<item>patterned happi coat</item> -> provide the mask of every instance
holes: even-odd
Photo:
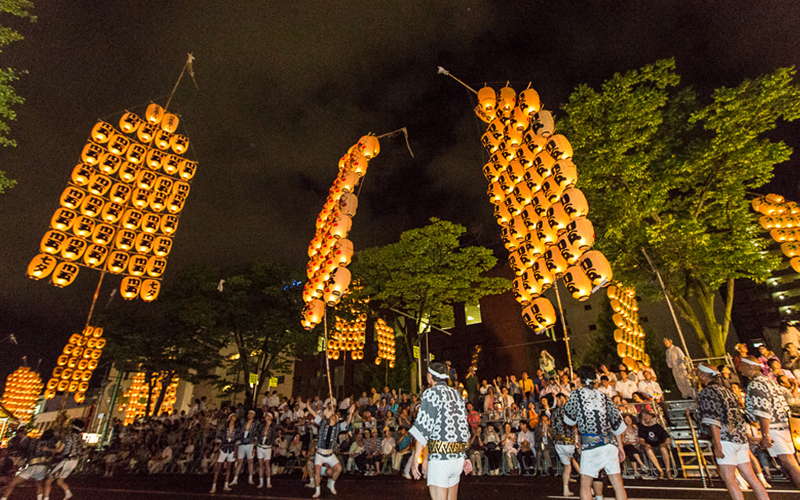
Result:
[[[565,407],[556,407],[551,413],[550,420],[551,418],[551,429],[555,445],[556,444],[569,445],[575,443],[573,429],[564,422],[564,415]]]
[[[697,414],[705,433],[711,434],[709,427],[713,425],[720,428],[720,440],[740,444],[746,443],[744,410],[733,392],[719,383],[713,381],[699,393],[697,400]]]
[[[578,430],[582,437],[581,447],[585,450],[595,448],[606,444],[615,442],[614,436],[621,435],[626,430],[626,426],[619,410],[607,395],[593,388],[583,387],[571,392],[569,399],[564,408],[564,423],[568,425],[576,425]]]
[[[460,393],[455,389],[443,382],[436,384],[423,392],[419,411],[415,422],[410,431],[411,435],[425,447],[430,439],[450,443],[468,443],[470,435],[466,409]],[[444,460],[464,457],[465,453],[431,453],[428,460]]]
[[[769,419],[771,424],[788,424],[788,417],[789,407],[783,395],[779,386],[772,380],[760,373],[756,373],[747,386],[745,402],[745,410],[747,415],[752,421],[756,421],[760,418],[765,418]]]

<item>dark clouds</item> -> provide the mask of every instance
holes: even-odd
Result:
[[[36,4],[37,24],[16,23],[27,38],[0,54],[0,64],[29,70],[17,87],[27,100],[11,130],[20,146],[0,152],[0,167],[20,184],[0,198],[0,338],[15,332],[23,345],[0,349],[3,371],[15,369],[22,354],[44,353],[48,365],[69,334],[83,326],[98,274],[84,269],[75,284],[63,290],[26,279],[25,272],[95,119],[156,100],[164,104],[188,52],[195,53],[198,89],[185,77],[170,109],[180,113],[200,164],[167,268],[167,281],[179,268],[198,261],[227,266],[258,258],[272,258],[302,266],[314,222],[335,173],[337,159],[362,135],[407,127],[416,158],[411,158],[401,137],[382,140],[382,153],[370,166],[352,234],[357,249],[392,241],[401,232],[436,216],[464,223],[482,244],[497,241],[480,169],[483,161],[469,92],[435,71],[439,64],[473,85],[510,80],[521,88],[531,81],[549,108],[556,108],[580,82],[597,85],[612,74],[674,55],[685,82],[704,90],[798,63],[800,7],[795,0],[756,4],[742,1],[708,2],[495,2],[463,1],[253,2],[179,1],[158,3],[43,0]],[[791,145],[798,146],[796,126],[783,129]],[[103,298],[119,281],[109,278]]]

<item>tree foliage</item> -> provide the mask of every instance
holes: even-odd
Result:
[[[0,145],[7,147],[16,147],[16,142],[9,137],[10,131],[9,122],[16,119],[16,114],[12,107],[23,103],[24,99],[18,95],[12,85],[19,77],[19,72],[11,68],[0,68]],[[0,12],[35,21],[36,17],[31,14],[33,3],[27,0],[0,0]],[[5,26],[0,26],[0,50],[13,42],[22,40],[23,36],[15,29]],[[16,181],[7,178],[4,172],[0,170],[0,193],[14,186]]]
[[[370,305],[387,309],[392,308],[408,314],[414,321],[397,321],[396,326],[401,334],[405,350],[397,349],[405,353],[409,362],[413,362],[410,345],[416,344],[432,325],[441,325],[452,321],[452,305],[458,303],[476,304],[482,296],[506,292],[512,284],[504,278],[483,277],[482,273],[494,267],[497,261],[490,250],[482,247],[463,247],[459,240],[466,230],[462,225],[433,218],[428,226],[403,232],[399,242],[359,252],[353,265],[354,274],[363,286],[361,293],[371,298]]]
[[[707,356],[723,355],[729,329],[735,279],[742,278],[764,281],[779,262],[763,252],[767,243],[761,234],[750,206],[752,191],[771,181],[775,165],[787,161],[792,150],[782,142],[771,141],[765,134],[775,128],[780,120],[791,121],[800,117],[800,88],[794,81],[794,68],[784,68],[729,88],[719,88],[704,100],[690,88],[681,86],[673,60],[664,60],[634,71],[615,75],[598,90],[579,85],[563,108],[566,116],[558,122],[559,130],[571,140],[580,175],[578,187],[586,193],[597,234],[597,248],[604,252],[614,267],[615,277],[652,292],[653,276],[642,250],[646,251],[664,278],[669,295],[695,331]],[[715,297],[721,285],[726,287],[723,317],[715,315]]]

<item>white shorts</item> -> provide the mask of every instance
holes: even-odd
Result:
[[[427,471],[427,485],[448,488],[455,486],[459,483],[461,474],[463,470],[465,458],[456,458],[458,459],[436,460],[429,460]]]
[[[570,460],[573,456],[575,451],[575,444],[555,444],[556,453],[562,465],[566,465],[570,464]]]
[[[240,444],[238,447],[238,459],[242,459],[246,458],[252,460],[254,456],[254,444]]]
[[[777,430],[770,427],[769,435],[773,442],[773,445],[768,450],[770,457],[777,457],[781,455],[793,455],[795,452],[794,446],[792,442],[791,432],[786,425],[781,430]]]
[[[717,465],[728,465],[737,466],[740,464],[750,463],[749,452],[749,448],[748,444],[742,444],[725,441],[721,441],[722,452],[725,458],[717,458]]]
[[[335,454],[331,452],[330,456],[324,456],[317,452],[315,455],[315,466],[325,465],[332,468],[339,464],[339,461]]]
[[[50,477],[60,479],[66,479],[74,470],[78,462],[78,458],[71,458],[60,461],[49,473]]]
[[[617,445],[613,444],[607,444],[596,448],[582,451],[580,463],[581,474],[589,476],[593,478],[597,478],[601,470],[605,470],[608,475],[620,474],[620,464]]]
[[[41,481],[45,479],[47,472],[47,466],[43,464],[38,465],[32,465],[20,470],[17,474],[20,478],[28,480],[32,479],[35,481]]]
[[[256,455],[259,460],[271,460],[272,452],[272,447],[268,447],[256,446]]]
[[[218,463],[229,462],[235,462],[236,460],[236,455],[235,451],[225,452],[220,451],[219,457],[218,457],[217,461]]]

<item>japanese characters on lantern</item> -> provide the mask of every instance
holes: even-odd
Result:
[[[118,411],[124,414],[123,425],[128,425],[133,423],[136,418],[147,416],[148,390],[148,386],[144,372],[140,372],[135,374],[129,387],[123,394]],[[159,411],[162,412],[172,413],[173,407],[176,401],[177,389],[179,378],[174,375],[167,386],[165,395]],[[153,373],[152,377],[154,385],[152,392],[150,396],[151,414],[161,393],[163,386],[164,378],[163,374]]]
[[[477,116],[488,125],[481,139],[490,159],[482,169],[489,185],[488,191],[509,257],[509,263],[516,276],[513,285],[515,298],[523,308],[522,316],[526,323],[537,332],[542,332],[556,323],[556,314],[553,305],[542,294],[562,277],[569,293],[578,300],[586,300],[596,288],[602,286],[612,278],[612,269],[602,253],[590,250],[594,243],[594,229],[588,218],[589,207],[582,192],[575,186],[578,180],[577,168],[572,159],[573,151],[568,138],[554,132],[555,123],[551,112],[542,109],[538,93],[530,88],[518,93],[509,85],[497,91],[488,86],[478,90],[478,105],[475,109]]]
[[[58,392],[73,392],[75,400],[78,404],[85,402],[85,394],[89,387],[89,383],[107,341],[103,337],[103,328],[88,326],[81,332],[71,335],[67,343],[57,361],[57,366],[53,369],[52,376],[47,382],[44,397],[48,399],[53,399]]]
[[[27,424],[31,420],[36,403],[44,387],[39,374],[33,371],[28,366],[21,366],[7,377],[2,400],[2,406],[11,412],[23,424]]]
[[[181,157],[188,150],[189,138],[176,132],[179,122],[178,116],[165,112],[158,104],[150,104],[143,119],[130,111],[123,114],[118,124],[119,129],[104,121],[98,121],[80,155],[80,161],[73,169],[67,186],[40,245],[40,253],[34,257],[28,267],[27,273],[30,278],[37,280],[49,277],[53,285],[64,288],[74,282],[82,266],[124,276],[120,291],[125,299],[155,300],[159,294],[162,276],[178,225],[180,214],[184,207],[197,166],[197,162]]]
[[[379,141],[374,135],[362,136],[339,161],[339,173],[334,181],[324,205],[316,221],[316,232],[308,248],[307,282],[304,287],[303,299],[306,304],[302,316],[301,324],[309,331],[322,321],[326,305],[335,306],[347,292],[351,281],[351,274],[347,268],[353,255],[353,243],[347,239],[358,205],[356,188],[367,171],[369,161],[380,153]]]
[[[644,352],[645,346],[644,338],[646,334],[639,323],[638,308],[638,303],[636,299],[636,292],[634,287],[626,287],[619,284],[607,287],[607,293],[613,313],[612,319],[616,327],[614,334],[614,339],[617,344],[617,352],[625,365],[631,367],[635,366],[635,361],[642,361],[646,366],[650,366],[650,356]]]

